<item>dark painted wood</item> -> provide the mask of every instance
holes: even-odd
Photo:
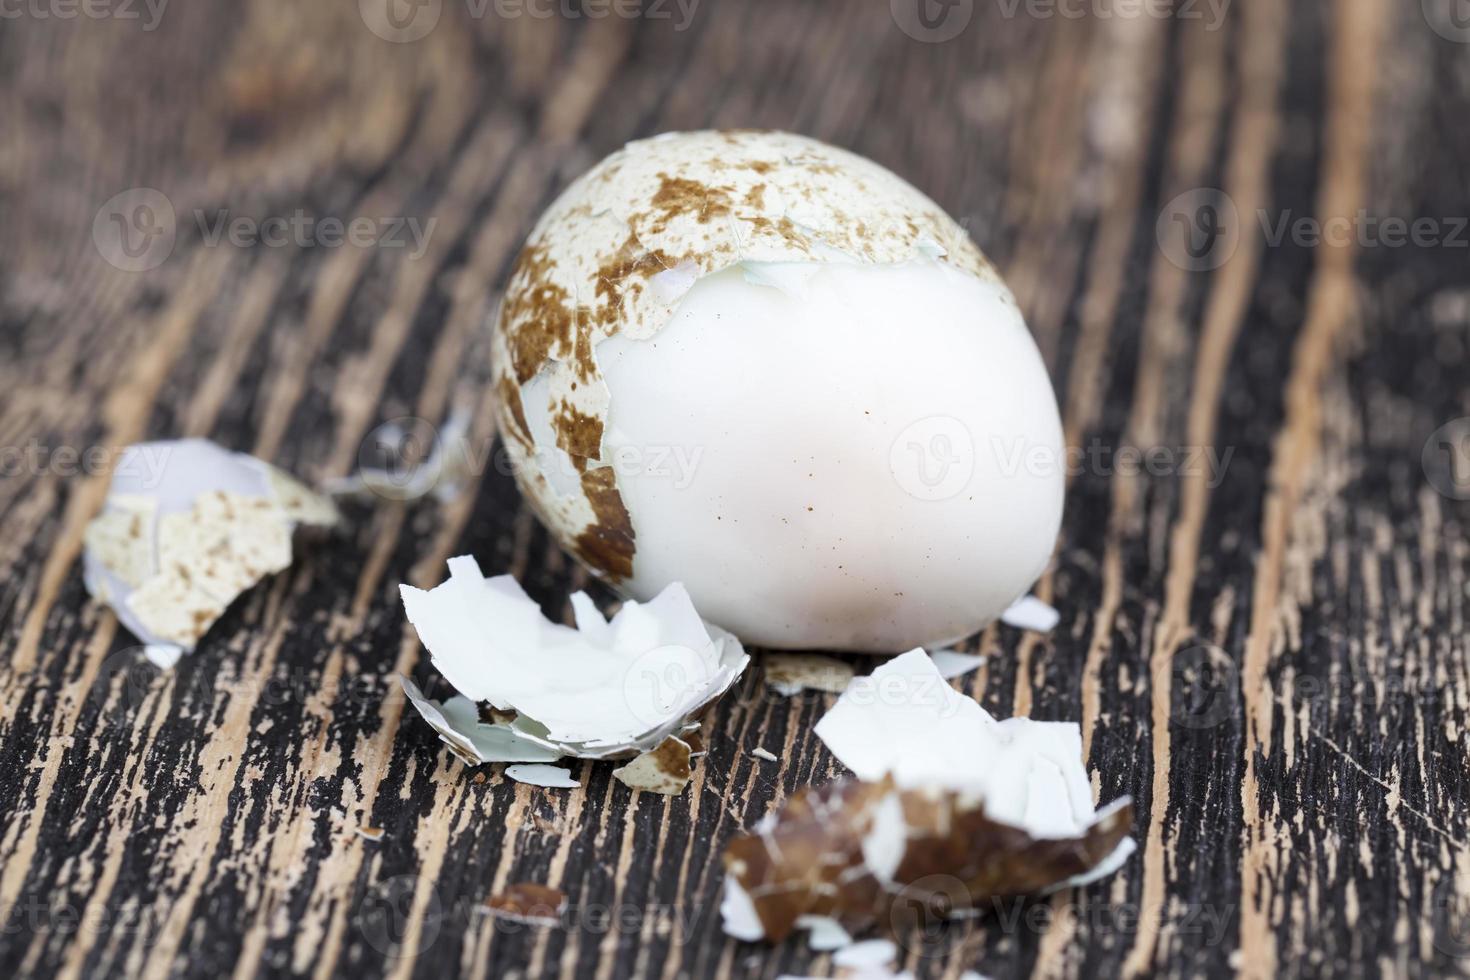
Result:
[[[1140,852],[1118,876],[1084,890],[1000,907],[976,923],[905,941],[905,966],[924,976],[1304,975],[1465,973],[1470,944],[1466,503],[1454,499],[1434,430],[1470,415],[1467,155],[1470,61],[1447,2],[1241,0],[1118,17],[1118,4],[969,3],[929,6],[946,41],[913,27],[909,3],[717,2],[643,4],[640,18],[538,17],[450,0],[396,10],[439,19],[420,40],[384,41],[378,3],[170,3],[159,17],[72,17],[58,0],[41,0],[0,21],[0,317],[0,974],[36,976],[761,977],[832,970],[796,943],[769,950],[723,940],[717,910],[722,845],[798,788],[837,774],[811,730],[828,700],[768,698],[755,670],[715,714],[709,754],[683,798],[632,797],[603,764],[576,764],[580,790],[545,792],[460,766],[404,708],[393,675],[432,678],[394,597],[398,582],[434,583],[452,553],[518,574],[554,615],[585,578],[546,538],[493,458],[484,325],[521,237],[559,187],[626,139],[668,129],[734,125],[790,128],[855,148],[903,174],[958,216],[1012,282],[1052,369],[1073,443],[1098,449],[1074,475],[1056,561],[1039,589],[1063,611],[1062,628],[1042,639],[995,627],[969,645],[992,656],[966,687],[994,712],[1082,720],[1100,798],[1136,797]],[[132,639],[84,595],[78,563],[82,527],[101,502],[111,454],[138,439],[200,433],[318,479],[349,472],[375,426],[404,415],[441,423],[455,404],[470,408],[481,466],[471,491],[451,504],[355,506],[349,528],[243,599],[171,674],[133,669]],[[434,221],[426,249],[210,243],[215,214],[309,216]],[[138,186],[159,191],[175,214],[173,250],[149,271],[120,270],[107,201]],[[1395,245],[1380,230],[1331,245],[1268,235],[1278,223],[1359,213],[1427,222],[1432,241]],[[1184,254],[1169,204],[1201,228],[1200,188],[1224,188],[1235,208],[1238,249],[1223,265]],[[569,893],[563,929],[506,926],[476,910],[500,886],[527,879]],[[1116,455],[1124,447],[1208,448],[1227,463],[1129,470]]]

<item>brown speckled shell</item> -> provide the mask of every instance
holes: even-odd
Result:
[[[830,916],[852,931],[865,929],[884,918],[913,911],[976,908],[991,898],[1035,894],[1096,867],[1119,845],[1133,821],[1131,803],[1102,817],[1077,838],[1034,838],[1026,830],[989,819],[981,802],[948,790],[904,790],[899,792],[908,841],[892,881],[880,882],[864,862],[863,839],[872,829],[879,803],[896,791],[890,779],[877,782],[846,780],[797,792],[769,825],[732,841],[725,853],[725,865],[751,898],[768,940],[778,942],[790,935],[802,915]],[[895,911],[896,902],[914,907]]]
[[[629,144],[573,183],[550,207],[533,230],[513,270],[496,323],[493,352],[500,425],[520,487],[552,532],[594,571],[616,583],[632,574],[637,539],[611,467],[602,464],[602,437],[610,398],[595,356],[596,344],[618,333],[640,340],[653,336],[669,321],[680,296],[653,287],[653,276],[678,267],[687,282],[745,261],[826,261],[837,257],[871,263],[899,263],[937,245],[947,262],[980,278],[995,279],[995,272],[962,228],[919,191],[870,160],[802,136],[767,131],[705,131],[669,134]],[[536,446],[523,401],[526,385],[543,373],[548,375],[549,413],[557,443],[580,473],[580,493],[560,493],[537,466],[538,453],[551,448]]]

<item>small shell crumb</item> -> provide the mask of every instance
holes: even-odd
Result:
[[[853,664],[832,657],[818,654],[794,654],[770,653],[763,658],[766,685],[781,695],[789,697],[806,690],[841,694],[855,675]]]
[[[517,782],[544,788],[567,789],[579,788],[580,784],[565,768],[547,764],[516,764],[506,766],[505,773],[507,777]]]
[[[555,888],[536,883],[522,882],[509,885],[504,891],[495,894],[485,901],[484,908],[487,913],[495,917],[523,923],[546,925],[560,925],[560,916],[566,907],[567,899],[565,893]]]
[[[613,776],[636,792],[648,792],[672,796],[681,795],[691,779],[691,747],[681,739],[670,735],[656,748],[639,756],[627,764],[613,771]]]

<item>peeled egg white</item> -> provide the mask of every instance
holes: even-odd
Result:
[[[680,580],[705,618],[760,646],[886,652],[947,643],[981,628],[1027,590],[1048,562],[1060,522],[1063,492],[1061,425],[1047,372],[1010,293],[962,230],[922,194],[870,161],[789,133],[683,133],[629,145],[573,185],[538,224],[509,286],[496,331],[496,375],[502,421],[519,484],[554,534],[587,564],[629,595],[645,599]]]

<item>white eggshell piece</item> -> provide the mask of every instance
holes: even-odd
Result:
[[[84,580],[90,594],[112,607],[122,624],[148,647],[154,664],[172,666],[178,655],[191,649],[234,599],[264,577],[290,566],[292,533],[301,524],[330,526],[339,519],[331,502],[271,465],[200,438],[132,445],[123,452],[114,471],[104,511],[90,522],[85,533]]]
[[[552,762],[562,757],[562,753],[521,736],[510,725],[485,723],[480,720],[476,704],[463,696],[453,697],[442,703],[426,698],[415,684],[407,678],[400,678],[405,693],[418,712],[440,735],[442,740],[462,759],[471,765],[492,762]]]
[[[946,649],[933,651],[929,655],[941,677],[950,680],[975,671],[984,664],[986,657],[982,654],[972,654]]]
[[[571,776],[567,769],[549,764],[514,764],[506,767],[505,772],[506,776],[517,782],[545,788],[574,789],[579,787],[579,782]]]
[[[810,949],[820,952],[828,952],[852,945],[853,941],[852,937],[838,921],[828,916],[812,915],[804,915],[797,918],[796,927],[808,933],[807,940]]]
[[[853,944],[835,953],[833,959],[835,966],[861,971],[883,970],[893,962],[897,955],[897,947],[892,941],[884,939],[872,939]]]
[[[741,885],[734,875],[726,875],[720,908],[723,930],[727,934],[741,941],[753,942],[764,938],[765,930],[750,896]]]
[[[1111,853],[1095,866],[1082,874],[1074,876],[1046,890],[1043,894],[1049,894],[1067,888],[1076,887],[1080,888],[1111,875],[1120,869],[1137,849],[1136,842],[1131,838],[1124,837]],[[1130,802],[1129,797],[1121,797],[1099,810],[1095,819],[1100,821]]]
[[[450,579],[430,591],[400,586],[405,612],[431,655],[432,663],[462,696],[441,706],[422,698],[408,681],[404,684],[420,713],[455,747],[486,762],[524,751],[524,742],[540,746],[554,754],[592,758],[637,755],[686,730],[689,717],[725,691],[742,673],[749,660],[737,638],[704,623],[680,584],[671,584],[649,603],[626,602],[610,622],[580,593],[572,597],[576,628],[549,621],[510,575],[486,579],[472,557],[456,557],[449,561]],[[479,703],[517,715],[508,725],[485,725],[476,714]]]
[[[872,825],[861,844],[864,864],[882,882],[891,882],[899,867],[908,845],[908,828],[899,794],[890,792],[875,809]]]
[[[837,759],[864,780],[875,781],[889,774],[904,788],[937,787],[978,794],[989,818],[1021,828],[1038,838],[1078,837],[1096,821],[1090,782],[1083,764],[1080,726],[1067,722],[1040,722],[1018,717],[999,722],[973,700],[952,689],[923,650],[913,650],[882,665],[869,676],[856,678],[834,707],[817,723],[816,732]]]
[[[418,461],[406,460],[403,465],[393,468],[365,466],[350,475],[325,481],[325,490],[335,497],[351,497],[367,500],[388,500],[410,503],[432,496],[441,503],[452,501],[474,475],[477,461],[470,449],[469,430],[472,419],[470,411],[458,406],[434,433],[433,443],[427,456]],[[373,433],[387,441],[406,437],[401,425],[389,423]]]
[[[855,668],[848,662],[824,655],[805,653],[769,653],[762,659],[766,686],[784,698],[793,696],[803,691],[815,691],[841,694],[855,675]]]
[[[1018,600],[1005,610],[1000,617],[1002,622],[1014,628],[1044,633],[1053,631],[1060,620],[1060,614],[1055,608],[1033,596],[1027,596]]]
[[[625,765],[612,771],[612,776],[637,792],[649,792],[662,795],[677,796],[683,792],[691,779],[690,766],[691,753],[689,745],[676,737],[670,736],[655,749],[640,755]]]

